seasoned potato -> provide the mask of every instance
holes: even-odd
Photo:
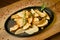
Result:
[[[20,19],[14,19],[16,22],[18,26],[19,24],[19,27],[22,27],[24,25],[24,21],[21,17]]]
[[[39,21],[39,18],[34,18],[34,21]]]
[[[14,31],[18,29],[20,27],[18,25],[14,25],[14,26],[10,28],[10,31]]]
[[[39,28],[37,26],[33,25],[33,27],[26,30],[25,32],[28,34],[32,34],[39,31]]]
[[[24,30],[22,29],[18,29],[15,33],[15,34],[19,34],[24,33]]]
[[[23,28],[24,29],[26,29],[30,27],[32,25],[30,23],[26,23],[25,27],[24,25]]]
[[[35,14],[35,12],[32,8],[31,10],[31,13],[34,14]]]
[[[33,25],[38,25],[39,23],[39,21],[35,21],[37,22],[33,22]]]
[[[50,20],[50,18],[47,14],[46,19]]]
[[[29,13],[26,9],[26,16],[24,17],[28,18],[30,15],[30,11]]]
[[[35,10],[35,12],[37,12],[41,17],[45,17],[47,14],[42,12],[38,10]]]
[[[25,10],[20,12],[19,12],[15,15],[19,15],[17,16],[24,18]]]
[[[46,19],[50,20],[50,18],[48,14],[44,11],[42,12],[46,14]]]
[[[39,15],[40,14],[36,13],[35,12],[34,17],[38,17]]]
[[[12,19],[21,18],[19,16],[15,14],[16,15],[12,15],[11,18]]]
[[[42,27],[48,24],[48,20],[44,20],[42,24],[41,22],[38,26],[37,24],[38,27]]]
[[[38,18],[34,18],[33,23],[35,25],[39,24],[39,19]]]
[[[28,23],[32,23],[33,18],[31,17],[29,18],[28,19]]]

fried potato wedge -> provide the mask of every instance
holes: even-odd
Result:
[[[44,11],[43,12],[45,15],[46,13],[46,19],[50,20],[50,18],[48,14]]]
[[[25,10],[20,12],[19,12],[15,15],[19,15],[17,16],[24,18]]]
[[[34,11],[40,15],[40,17],[44,17],[48,14],[42,12],[37,9],[37,10]]]
[[[44,22],[37,25],[39,27],[43,27],[48,24],[48,20],[41,21]]]
[[[39,21],[39,18],[34,18],[34,21]]]
[[[35,12],[32,8],[31,10],[31,13],[34,14],[35,14]]]
[[[19,34],[24,33],[24,30],[22,29],[18,29],[15,33],[15,34]]]
[[[19,18],[21,19],[14,19],[15,22],[16,20],[17,26],[18,24],[20,28],[21,27],[25,24],[23,18]]]
[[[28,23],[32,23],[33,18],[31,17],[29,18],[28,19]]]
[[[13,15],[12,14],[11,19],[15,19],[20,18],[19,16],[15,14],[16,15]]]
[[[39,24],[39,19],[38,18],[34,18],[33,23],[35,25]]]
[[[26,13],[25,17],[28,18],[30,16],[30,12],[26,10],[25,13]]]
[[[30,23],[26,23],[25,27],[24,25],[23,28],[24,29],[26,29],[30,27],[32,25]]]
[[[10,31],[14,31],[18,29],[20,27],[18,25],[14,25],[14,26],[10,28]]]
[[[35,12],[34,17],[39,17],[39,15],[40,14],[36,13]]]
[[[39,31],[39,28],[37,26],[33,25],[33,27],[26,30],[24,31],[28,34],[32,34]]]

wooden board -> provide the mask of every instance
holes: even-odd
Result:
[[[50,1],[46,0],[42,0],[44,1],[38,0],[32,0],[34,1],[30,0],[21,0],[19,1],[14,3],[8,6],[1,8],[0,9],[0,40],[43,40],[59,32],[60,32],[60,0],[56,0],[58,1],[54,0],[48,0]],[[4,26],[5,22],[10,15],[19,10],[26,7],[31,6],[40,6],[44,3],[43,2],[48,5],[46,6],[48,7],[54,12],[55,18],[55,19],[52,24],[41,33],[40,34],[35,36],[22,38],[20,37],[16,37],[9,34],[5,31]]]

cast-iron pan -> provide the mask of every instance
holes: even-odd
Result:
[[[41,10],[41,7],[39,6],[31,6],[33,7],[28,7],[17,11],[14,13],[6,20],[5,25],[5,29],[9,34],[19,37],[28,37],[39,34],[40,33],[43,31],[44,31],[44,29],[48,27],[52,22],[54,18],[54,14],[53,13],[49,8],[45,8],[44,11],[48,13],[47,14],[50,16],[50,20],[48,20],[48,24],[45,26],[43,30],[40,28],[39,27],[39,31],[31,35],[30,35],[26,33],[19,34],[17,35],[9,31],[9,28],[15,24],[15,23],[11,18],[11,16],[15,14],[24,10],[36,9]]]

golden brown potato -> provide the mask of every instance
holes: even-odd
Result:
[[[40,17],[44,17],[48,14],[42,12],[37,9],[34,11],[40,15]]]
[[[21,18],[19,16],[15,14],[16,15],[12,15],[11,18],[12,19]]]
[[[41,21],[43,22],[37,25],[38,27],[42,27],[48,24],[48,20],[43,20],[45,21]]]
[[[17,26],[18,24],[20,28],[21,27],[25,24],[23,18],[19,18],[21,19],[14,19],[15,22],[16,20]]]
[[[19,15],[17,16],[24,18],[25,13],[25,9],[24,11],[19,12],[15,15]]]
[[[39,19],[38,18],[34,18],[33,23],[35,25],[39,24]]]
[[[15,33],[15,34],[19,34],[24,33],[24,30],[22,29],[18,29]]]
[[[30,11],[29,13],[26,9],[26,16],[24,17],[28,18],[30,15]]]
[[[28,23],[32,23],[33,18],[31,17],[29,18],[28,19]]]
[[[32,8],[31,10],[31,13],[34,14],[35,14],[35,12]]]
[[[26,23],[25,27],[24,25],[23,28],[24,29],[26,29],[30,27],[32,25],[30,23]]]
[[[14,25],[14,26],[10,28],[10,31],[14,31],[18,29],[20,27],[18,25]]]
[[[33,27],[26,30],[24,31],[28,34],[32,34],[39,31],[39,28],[35,25],[33,25]]]
[[[34,18],[34,21],[39,21],[39,18]]]
[[[50,18],[47,14],[46,19],[50,20]]]
[[[44,11],[42,12],[46,14],[46,19],[50,20],[50,18],[48,14]]]
[[[36,13],[35,12],[34,17],[39,17],[39,15],[40,14]]]

